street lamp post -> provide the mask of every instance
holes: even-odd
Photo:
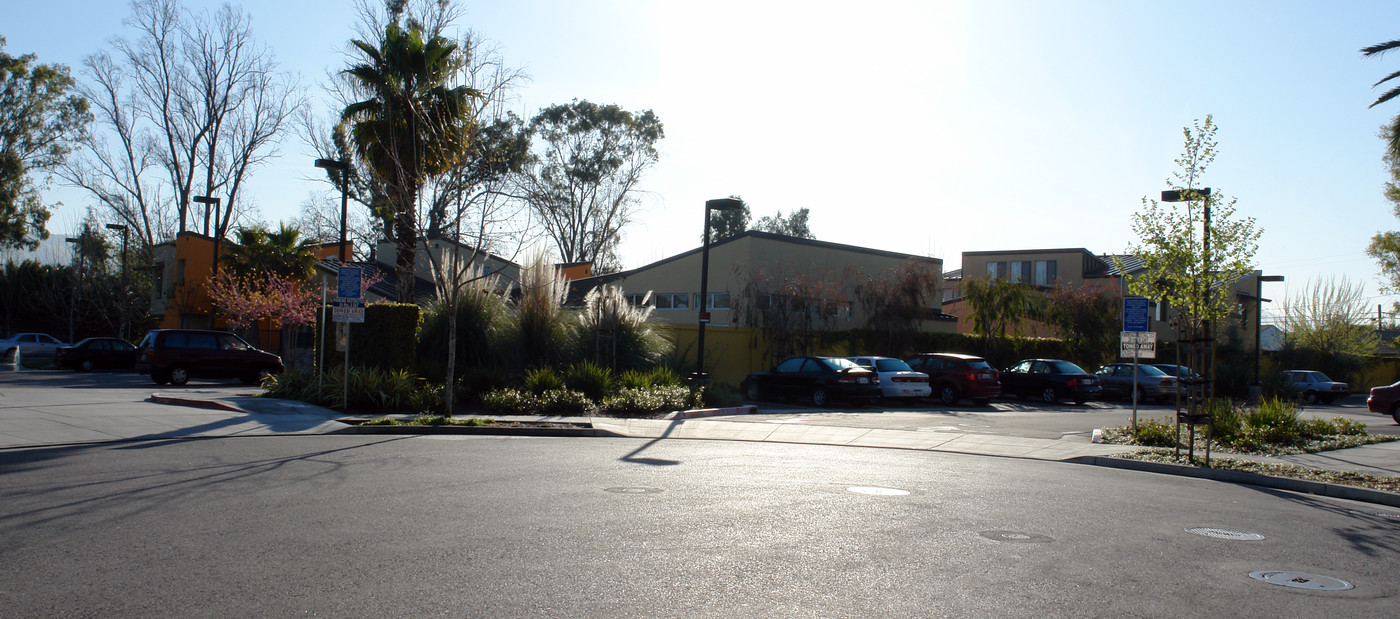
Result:
[[[192,200],[197,203],[205,204],[208,208],[212,208],[215,214],[214,220],[213,239],[213,250],[211,272],[211,278],[217,275],[219,258],[219,250],[220,238],[218,209],[221,203],[221,198],[217,197],[203,196],[193,196]]]
[[[127,333],[128,287],[127,268],[128,226],[121,224],[105,224],[107,229],[121,232],[122,242],[121,267],[121,297],[122,301],[121,310],[121,337],[125,340]]]
[[[1285,281],[1285,277],[1281,275],[1260,275],[1256,278],[1256,301],[1258,305],[1256,312],[1254,375],[1252,390],[1258,389],[1262,394],[1262,386],[1260,374],[1261,356],[1262,307],[1265,300],[1262,296],[1262,282],[1280,282]]]
[[[705,344],[705,328],[710,319],[707,306],[709,253],[711,220],[711,211],[716,210],[723,211],[740,210],[744,205],[741,200],[735,198],[709,199],[705,204],[703,243],[702,248],[702,266],[700,282],[700,291],[697,342],[697,368],[695,376],[696,384],[703,384],[706,377],[704,364]]]
[[[346,251],[348,196],[348,174],[349,166],[348,162],[342,160],[322,159],[316,159],[314,163],[315,167],[331,170],[336,170],[340,172],[342,198],[338,258],[343,263],[347,262]]]

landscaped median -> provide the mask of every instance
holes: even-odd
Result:
[[[1400,506],[1400,478],[1356,472],[1311,468],[1269,460],[1278,456],[1325,452],[1398,440],[1400,437],[1371,435],[1362,424],[1339,417],[1331,420],[1300,418],[1298,406],[1290,400],[1270,399],[1248,408],[1225,400],[1210,401],[1202,409],[1210,414],[1211,457],[1206,461],[1206,425],[1199,426],[1184,440],[1178,434],[1178,426],[1170,420],[1145,419],[1134,428],[1125,426],[1106,430],[1104,436],[1106,443],[1144,446],[1142,450],[1111,458],[1099,457],[1080,459],[1094,464],[1213,479]]]

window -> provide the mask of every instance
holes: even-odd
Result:
[[[987,278],[992,279],[1003,278],[1007,277],[1008,271],[1008,262],[989,262],[986,264]]]
[[[645,303],[650,304],[654,304],[654,300],[650,299],[647,299],[647,294],[637,293],[625,293],[624,298],[630,306],[641,306]]]
[[[176,275],[176,285],[182,285],[185,283],[186,267],[186,261],[182,259],[177,260]]]
[[[156,299],[164,297],[164,286],[165,264],[162,262],[157,262],[153,271],[154,277],[153,288],[152,292]]]
[[[1058,278],[1057,271],[1057,261],[1051,260],[1047,261],[1035,261],[1034,265],[1035,271],[1035,279],[1034,283],[1039,286],[1053,286]]]
[[[1014,261],[1009,263],[1010,280],[1014,283],[1029,282],[1032,272],[1032,262],[1028,261]]]
[[[715,292],[711,293],[707,293],[707,300],[704,306],[708,309],[714,309],[723,310],[730,309],[730,294],[726,292]],[[694,296],[696,307],[700,307],[700,296],[697,292]]]
[[[653,295],[654,304],[657,309],[676,309],[680,310],[689,309],[690,305],[690,295],[685,293],[662,293]]]
[[[802,357],[794,357],[783,362],[775,368],[777,372],[795,372],[799,371],[806,359]]]

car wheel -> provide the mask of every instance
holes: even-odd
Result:
[[[76,365],[75,369],[82,372],[91,372],[94,368],[93,362],[90,360],[84,360]]]
[[[190,378],[187,370],[181,367],[172,367],[168,373],[170,384],[177,386],[181,386],[186,384]]]
[[[14,361],[16,356],[16,348],[10,348],[5,351],[3,356],[6,361]]]
[[[1041,393],[1041,398],[1044,403],[1053,404],[1058,402],[1059,397],[1056,391],[1053,387],[1046,387]]]
[[[748,400],[757,401],[761,399],[762,393],[758,383],[750,381],[745,390],[745,395]]]
[[[958,390],[952,385],[944,385],[939,388],[938,396],[941,403],[945,405],[951,405],[956,404],[958,397]]]
[[[1331,396],[1323,396],[1318,399],[1323,405],[1328,405],[1333,403],[1335,398]]]
[[[824,407],[829,404],[830,398],[828,391],[823,387],[817,387],[812,393],[811,399],[814,405],[820,407]]]
[[[246,385],[261,385],[263,380],[271,374],[266,369],[260,369],[253,373],[245,375],[240,378],[241,382]]]
[[[167,385],[170,381],[170,377],[168,374],[156,372],[152,371],[151,376],[154,383],[158,385]]]
[[[1318,400],[1316,392],[1310,390],[1304,392],[1301,398],[1304,404],[1315,404]]]
[[[1400,403],[1396,403],[1398,404],[1392,406],[1391,413],[1392,419],[1397,423],[1395,424],[1400,425]]]

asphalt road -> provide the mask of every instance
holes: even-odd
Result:
[[[0,451],[0,613],[7,617],[74,616],[163,616],[786,617],[1032,616],[1381,616],[1394,614],[1400,546],[1400,512],[1377,506],[1193,479],[1069,464],[903,450],[685,440],[314,436],[170,441]],[[1250,578],[1256,572],[1303,587],[1332,583],[1306,574],[1335,578],[1355,587],[1338,591],[1285,587]]]

